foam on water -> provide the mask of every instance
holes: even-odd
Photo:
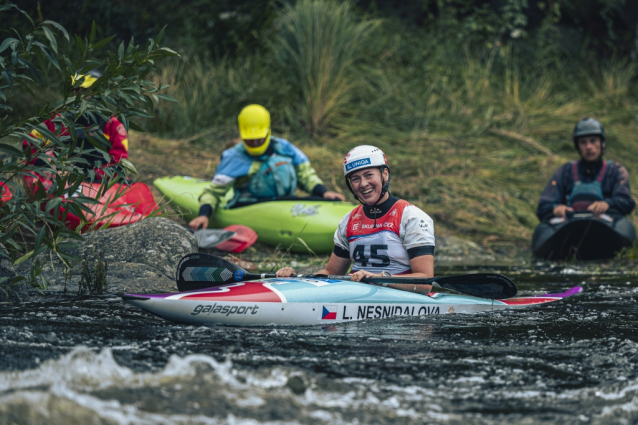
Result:
[[[285,406],[288,419],[295,418],[292,423],[365,423],[366,418],[381,418],[385,421],[399,420],[416,423],[426,418],[434,423],[453,423],[464,418],[449,408],[455,400],[471,398],[474,391],[479,391],[488,382],[480,375],[457,376],[454,390],[440,390],[413,385],[385,384],[374,379],[353,377],[340,379],[331,379],[286,367],[267,367],[249,371],[237,369],[231,361],[219,362],[207,355],[199,354],[183,356],[172,355],[162,370],[138,372],[118,364],[109,348],[97,351],[84,347],[77,347],[58,359],[45,361],[36,369],[0,373],[0,423],[10,422],[10,418],[20,417],[23,423],[60,424],[64,423],[145,424],[284,424],[286,420],[272,420],[279,415],[275,409]],[[565,391],[559,395],[535,390],[523,391],[509,391],[506,385],[492,389],[486,399],[501,400],[538,400],[549,397],[570,401],[588,400],[600,406],[600,413],[586,417],[596,423],[604,423],[605,419],[638,412],[638,379],[620,381],[614,391],[591,388]],[[303,386],[296,390],[290,384],[294,377]],[[175,413],[175,406],[181,404],[183,412]],[[482,422],[480,414],[473,419]],[[149,391],[152,395],[152,401],[147,400]]]

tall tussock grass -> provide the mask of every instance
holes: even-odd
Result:
[[[298,118],[306,130],[312,134],[331,125],[338,116],[348,112],[353,93],[358,87],[359,80],[357,74],[360,68],[356,66],[363,58],[373,30],[378,26],[376,21],[358,21],[352,12],[350,3],[318,0],[300,0],[295,5],[285,7],[277,23],[276,34],[270,44],[273,60],[280,72],[292,103],[283,106],[286,115],[294,123]]]
[[[464,234],[484,244],[527,243],[537,222],[534,213],[538,197],[554,169],[564,161],[577,158],[570,137],[575,122],[586,116],[595,116],[606,125],[609,140],[607,158],[620,160],[630,171],[635,188],[638,181],[638,145],[634,139],[638,129],[635,85],[637,65],[624,59],[593,60],[585,54],[573,58],[562,54],[559,41],[534,51],[518,40],[504,39],[490,45],[452,38],[436,28],[425,30],[405,29],[395,22],[357,18],[348,2],[301,0],[282,9],[265,51],[236,60],[187,59],[164,68],[157,80],[170,85],[169,94],[181,100],[179,104],[162,104],[157,113],[156,129],[175,135],[192,135],[213,127],[236,128],[236,117],[243,105],[260,102],[271,111],[274,131],[302,145],[326,182],[348,194],[341,177],[334,174],[345,152],[359,144],[376,144],[386,152],[393,172],[392,191],[422,207],[435,218],[439,231]]]

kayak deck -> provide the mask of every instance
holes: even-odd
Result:
[[[281,246],[282,249],[294,252],[324,254],[331,253],[334,247],[333,237],[342,217],[356,207],[353,203],[309,198],[291,199],[266,201],[227,209],[222,207],[217,209],[210,219],[209,228],[222,228],[235,224],[245,225],[253,229],[258,235],[258,241],[271,246]],[[157,178],[153,183],[177,211],[181,213],[183,218],[188,221],[197,216],[199,209],[199,197],[210,183],[202,180],[181,176]]]
[[[469,296],[443,293],[430,293],[425,295],[354,282],[329,279],[273,279],[264,281],[253,281],[228,284],[201,290],[169,294],[125,294],[122,299],[136,306],[171,321],[194,324],[221,324],[241,326],[284,325],[316,325],[400,316],[414,316],[456,313],[472,313],[498,309],[527,307],[557,301],[581,291],[580,287],[572,288],[563,294],[548,294],[541,296],[519,297],[502,300],[491,300]]]

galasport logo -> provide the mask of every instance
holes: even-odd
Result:
[[[355,231],[359,229],[360,224],[359,222],[355,222],[352,226],[352,230]]]
[[[226,316],[233,315],[246,315],[250,311],[251,315],[257,314],[260,307],[256,305],[251,307],[241,306],[242,307],[234,306],[219,306],[215,303],[214,305],[197,305],[191,314],[192,315],[207,314],[205,315],[216,314],[221,314]]]

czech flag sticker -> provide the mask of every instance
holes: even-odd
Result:
[[[323,306],[322,315],[322,320],[336,320],[337,318],[337,306],[335,305],[325,305]]]

